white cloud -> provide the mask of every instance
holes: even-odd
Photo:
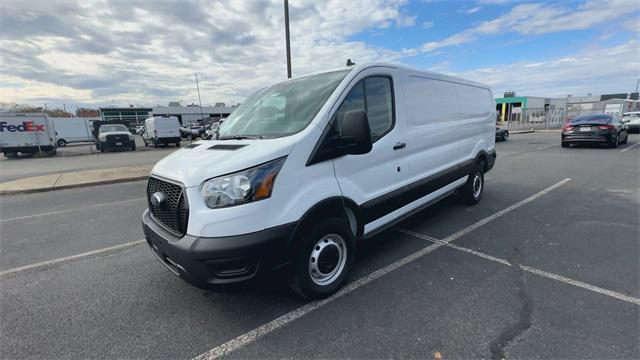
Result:
[[[634,16],[623,23],[623,28],[629,31],[634,32],[640,32],[640,18],[636,16]]]
[[[637,60],[640,56],[640,43],[634,39],[623,44],[609,47],[599,47],[595,46],[577,54],[541,62],[521,62],[493,67],[482,68],[456,74],[459,76],[490,85],[498,96],[507,91],[515,91],[521,95],[561,97],[571,94],[631,92],[635,85],[634,81],[640,76],[640,64]]]
[[[227,0],[214,2],[209,0],[187,1],[110,0],[72,1],[5,0],[0,7],[0,55],[3,65],[3,85],[0,89],[0,102],[45,102],[52,99],[100,104],[125,104],[129,102],[151,105],[176,100],[189,103],[197,100],[193,73],[198,72],[204,102],[239,101],[259,87],[285,79],[286,73],[282,0],[239,1]],[[417,18],[402,12],[405,0],[322,1],[299,0],[290,2],[292,58],[294,76],[331,67],[343,66],[347,58],[360,62],[379,60],[398,61],[402,53],[351,40],[351,36],[366,30],[414,26]]]
[[[425,29],[429,29],[433,27],[434,26],[434,22],[432,21],[427,21],[423,23],[422,27]]]
[[[575,8],[571,8],[557,5],[537,4],[522,4],[514,6],[509,12],[494,19],[482,22],[476,26],[462,31],[441,40],[433,41],[424,44],[418,49],[422,52],[428,52],[445,47],[459,45],[471,42],[483,35],[493,35],[506,32],[514,32],[525,35],[535,35],[556,32],[587,29],[599,24],[605,23],[634,12],[640,10],[640,1],[634,0],[590,0],[579,5]],[[415,52],[408,48],[407,53]]]
[[[464,11],[467,14],[473,14],[481,10],[482,8],[481,6],[478,6],[471,8]]]

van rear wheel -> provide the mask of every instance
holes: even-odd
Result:
[[[354,236],[349,227],[343,220],[336,218],[329,218],[311,226],[309,230],[304,232],[301,246],[295,255],[292,278],[290,284],[292,289],[306,299],[323,299],[333,294],[343,285],[355,259],[355,243]]]
[[[469,176],[465,184],[460,193],[464,202],[471,205],[476,204],[481,200],[482,194],[484,187],[484,164],[481,162],[479,162],[473,172]]]

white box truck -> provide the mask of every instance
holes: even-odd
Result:
[[[0,150],[7,158],[15,158],[19,153],[28,154],[43,153],[49,155],[55,155],[57,150],[55,127],[48,115],[41,113],[0,113]]]
[[[151,144],[155,147],[160,145],[175,144],[175,146],[180,146],[180,126],[178,118],[174,116],[156,116],[154,117],[146,118],[144,131],[142,135],[146,147]]]
[[[90,142],[94,141],[91,130],[90,119],[84,118],[52,118],[56,132],[57,142],[57,147],[63,147],[70,143],[85,142]]]

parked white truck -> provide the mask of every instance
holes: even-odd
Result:
[[[152,145],[155,147],[161,145],[173,144],[177,147],[180,146],[181,137],[180,136],[180,124],[178,118],[174,116],[154,116],[146,119],[142,135],[145,146]]]
[[[0,152],[4,153],[5,157],[12,158],[16,158],[19,153],[24,154],[28,154],[43,153],[51,156],[56,154],[56,135],[54,123],[45,113],[0,113]]]
[[[52,118],[56,132],[57,144],[58,147],[63,147],[70,143],[85,142],[90,142],[94,141],[91,129],[90,119],[86,118]],[[98,121],[98,118],[94,119]]]

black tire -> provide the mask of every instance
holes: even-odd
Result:
[[[65,147],[67,143],[64,139],[58,139],[57,142],[57,146],[60,147]]]
[[[619,134],[617,134],[616,137],[609,142],[608,145],[611,148],[617,148],[619,144]]]
[[[136,151],[136,147],[135,143],[131,146],[130,151]]]
[[[467,181],[461,190],[460,194],[464,202],[470,205],[476,204],[480,202],[484,188],[484,171],[485,167],[483,162],[479,162],[472,173],[469,176]]]
[[[625,133],[625,137],[623,141],[622,140],[621,144],[627,144],[628,142],[628,133]]]
[[[176,142],[175,145],[175,147],[180,147],[181,143],[180,145],[180,142]]]
[[[99,148],[102,153],[105,153],[107,149],[106,150],[106,145],[105,145],[101,143],[100,142]]]
[[[302,242],[295,255],[293,266],[293,272],[290,283],[291,288],[305,299],[322,299],[334,294],[344,283],[352,267],[356,257],[355,238],[346,222],[337,218],[327,218],[313,225],[306,231],[301,232]],[[312,278],[312,272],[318,275]],[[321,249],[319,244],[326,244]],[[320,270],[323,266],[326,273]],[[312,269],[314,265],[318,270]],[[325,258],[323,262],[320,257]],[[330,266],[335,263],[334,267]]]
[[[569,147],[569,143],[568,143],[564,141],[562,141],[561,145],[563,148],[567,148]]]
[[[503,142],[504,141],[507,141],[509,137],[509,135],[508,131],[505,131],[502,137]]]

